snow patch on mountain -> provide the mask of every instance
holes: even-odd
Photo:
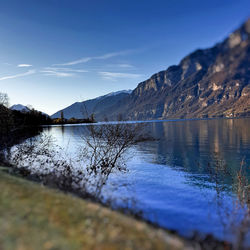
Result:
[[[131,94],[132,92],[132,90],[122,90],[120,91],[112,92],[103,96],[101,96],[94,99],[100,99],[112,96],[115,96],[121,94]]]
[[[10,109],[13,110],[24,112],[29,112],[30,110],[28,107],[21,104],[16,104],[12,106],[11,105]]]

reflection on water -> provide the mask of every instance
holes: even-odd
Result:
[[[129,173],[125,174],[117,174],[112,176],[111,180],[118,183],[130,183],[133,187],[133,192],[129,194],[122,189],[113,192],[113,195],[119,197],[126,195],[132,195],[138,200],[138,204],[149,219],[156,221],[161,225],[169,228],[178,230],[182,234],[188,235],[195,230],[204,233],[212,233],[218,237],[223,238],[230,239],[230,234],[225,234],[219,218],[216,212],[216,205],[214,201],[215,193],[213,186],[209,181],[208,163],[212,166],[218,161],[222,160],[231,171],[235,171],[239,168],[241,160],[244,159],[248,167],[250,163],[250,119],[220,119],[216,120],[193,120],[169,122],[157,122],[147,123],[147,130],[150,135],[159,140],[144,142],[139,144],[130,151],[133,155],[128,162]],[[58,144],[68,150],[71,154],[75,153],[78,146],[82,142],[80,137],[82,132],[82,126],[73,126],[62,127],[50,127],[49,131],[56,139]],[[230,205],[231,199],[230,193],[223,202]]]
[[[236,167],[244,157],[247,163],[250,163],[249,153],[250,139],[250,119],[221,119],[219,120],[210,120],[173,122],[151,123],[151,128],[155,137],[161,139],[156,143],[147,143],[146,148],[144,144],[142,148],[149,150],[155,155],[154,162],[158,164],[166,164],[172,166],[182,166],[184,171],[195,172],[203,172],[208,163],[212,163],[222,159],[227,163],[229,167]]]

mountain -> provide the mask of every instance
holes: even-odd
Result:
[[[225,40],[211,48],[205,49],[198,49],[181,60],[181,62],[155,74],[147,80],[142,82],[133,90],[131,94],[118,94],[114,100],[112,96],[107,95],[103,97],[84,102],[89,110],[97,115],[97,121],[105,116],[111,120],[116,120],[119,114],[126,120],[140,120],[182,118],[229,117],[243,117],[250,116],[250,18],[241,27],[229,35]],[[65,117],[69,117],[81,114],[79,111],[82,104],[76,103],[65,109]],[[57,112],[57,118],[61,112]]]
[[[122,90],[120,91],[112,92],[108,94],[104,95],[106,96],[97,97],[100,98],[104,97],[107,98],[105,97],[115,96],[121,94],[131,94],[132,92],[132,90]]]
[[[137,87],[116,111],[113,117],[122,113],[125,119],[134,120],[156,119],[179,118],[221,117],[231,117],[250,116],[250,18],[238,29],[222,42],[211,48],[203,50],[199,49],[187,56],[177,65],[172,66],[165,70],[153,75],[150,79],[140,83]]]
[[[79,119],[85,118],[90,116],[93,112],[96,120],[103,120],[111,111],[111,110],[115,111],[115,107],[114,105],[123,99],[131,94],[132,90],[123,90],[121,91],[113,92],[106,95],[82,102],[77,102],[57,112],[51,116],[52,119],[61,117],[61,112],[63,112],[64,118],[69,119],[73,117]]]
[[[21,104],[16,104],[12,106],[11,105],[10,109],[13,110],[24,112],[29,112],[30,110],[28,107]]]
[[[13,105],[9,108],[12,110],[14,110],[19,111],[24,113],[31,112],[33,110],[35,110],[37,112],[42,112],[40,113],[46,116],[49,117],[49,115],[43,112],[36,110],[32,108],[28,108],[28,107],[21,104],[16,104],[14,105]]]

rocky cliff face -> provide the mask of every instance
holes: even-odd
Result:
[[[197,50],[184,58],[178,65],[171,66],[168,69],[155,74],[149,79],[138,84],[131,94],[125,93],[114,96],[107,95],[103,97],[84,102],[84,106],[86,106],[89,113],[95,113],[97,120],[102,120],[104,116],[111,120],[116,120],[119,115],[122,115],[123,119],[130,120],[140,120],[182,118],[224,117],[235,117],[250,116],[250,18],[238,29],[222,42],[209,49]],[[76,103],[71,106],[63,110],[66,118],[75,117],[77,118],[82,117],[82,103]],[[51,117],[61,116],[59,112]]]
[[[222,42],[209,49],[195,51],[183,59],[179,65],[170,67],[166,70],[153,75],[150,79],[140,83],[134,91],[120,103],[118,108],[112,113],[113,118],[121,113],[125,119],[137,119],[135,120],[150,119],[183,118],[210,117],[231,117],[250,116],[250,19]]]

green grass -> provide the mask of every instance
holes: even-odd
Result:
[[[35,183],[8,174],[0,170],[0,250],[21,250],[58,249],[62,250],[89,249],[177,249],[183,249],[185,245],[184,241],[175,236],[154,228],[142,222],[137,221],[131,218],[98,205],[63,193],[59,191],[47,188]]]

